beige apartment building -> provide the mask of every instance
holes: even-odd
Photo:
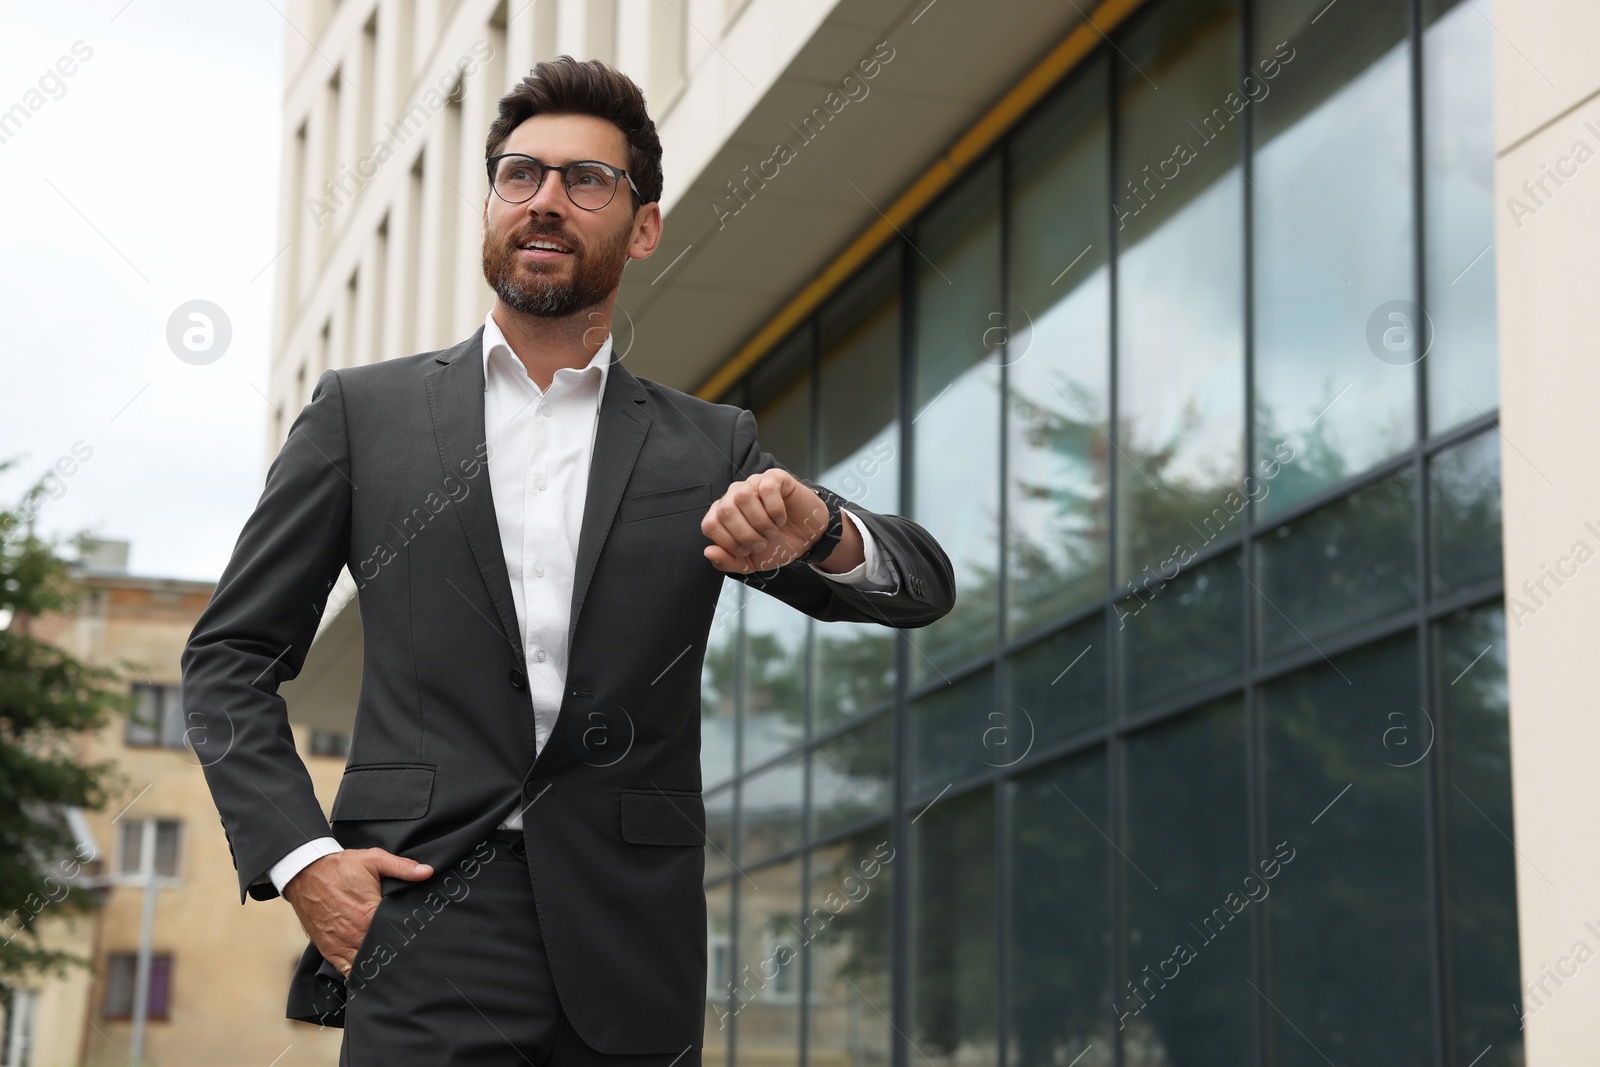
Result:
[[[64,919],[43,911],[35,921],[50,942],[91,960],[94,967],[31,980],[13,992],[7,1018],[6,1067],[98,1067],[131,1062],[135,973],[149,885],[154,880],[144,1061],[159,1067],[335,1063],[341,1032],[286,1020],[283,1013],[288,980],[306,942],[292,909],[282,901],[238,903],[236,876],[225,835],[186,729],[179,700],[180,652],[213,591],[212,583],[130,574],[128,542],[102,541],[72,571],[81,588],[70,612],[30,621],[33,635],[56,644],[89,665],[115,668],[140,702],[135,716],[114,715],[102,731],[82,741],[85,762],[110,761],[119,780],[104,811],[72,813],[84,864],[80,876],[99,900],[95,912]],[[296,727],[297,745],[319,790],[331,796],[344,764],[345,738]]]
[[[479,266],[484,140],[496,99],[538,60],[563,53],[612,61],[644,86],[665,147],[664,243],[624,276],[615,342],[634,373],[756,412],[766,450],[866,506],[910,514],[941,539],[957,568],[961,600],[948,620],[905,636],[814,621],[734,587],[704,649],[703,783],[712,829],[706,1061],[769,1064],[1095,1065],[1360,1063],[1554,1067],[1591,1061],[1600,1036],[1600,874],[1594,655],[1600,586],[1584,566],[1600,548],[1595,352],[1587,316],[1600,214],[1600,8],[1567,0],[894,0],[303,0],[289,5],[271,438],[274,453],[322,372],[448,346],[471,335],[491,303]],[[300,726],[348,732],[359,688],[362,636],[354,583],[343,576],[289,705]],[[227,1026],[281,1027],[277,977],[228,1012]]]

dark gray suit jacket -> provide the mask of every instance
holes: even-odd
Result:
[[[270,469],[263,492],[183,653],[183,705],[238,870],[241,899],[277,896],[265,872],[298,845],[330,833],[348,848],[380,847],[444,870],[467,855],[515,807],[522,808],[539,921],[564,1010],[585,1042],[606,1054],[675,1052],[702,1042],[707,952],[699,730],[701,668],[723,575],[704,558],[700,519],[733,481],[782,464],[759,448],[753,414],[637,378],[613,358],[600,409],[576,562],[565,695],[551,735],[535,759],[534,718],[487,470],[481,330],[448,350],[323,373]],[[299,675],[333,582],[346,565],[358,584],[365,660],[349,760],[328,819],[294,746],[280,683]],[[851,507],[902,575],[898,591],[873,593],[830,581],[798,563],[741,579],[816,618],[918,628],[947,614],[955,600],[952,566],[934,538],[910,520]],[[339,1026],[346,984],[309,941],[290,988],[288,1017]],[[374,964],[366,942],[350,976],[352,984]],[[385,899],[402,881],[384,878]]]

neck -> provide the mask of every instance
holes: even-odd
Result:
[[[521,361],[534,383],[542,390],[548,390],[556,371],[564,367],[579,368],[586,366],[603,346],[610,333],[616,294],[612,293],[604,302],[562,318],[541,317],[518,312],[496,298],[492,315],[516,357]]]

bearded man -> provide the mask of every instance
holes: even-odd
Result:
[[[614,350],[611,323],[624,267],[653,254],[661,239],[661,146],[638,86],[610,66],[564,57],[540,64],[502,100],[487,138],[482,269],[495,298],[482,326],[455,347],[324,372],[268,472],[264,491],[183,654],[185,713],[238,870],[241,900],[286,897],[310,939],[289,988],[288,1017],[345,1028],[341,1064],[699,1065],[706,991],[705,810],[701,795],[699,683],[721,583],[729,575],[820,620],[921,627],[949,613],[956,597],[951,563],[931,535],[912,521],[851,506],[762,451],[751,411],[706,401],[629,373]],[[300,673],[330,588],[347,564],[358,586],[365,661],[347,768],[327,819],[294,745],[280,684]]]

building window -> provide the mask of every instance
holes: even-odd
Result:
[[[36,1061],[33,1054],[37,1039],[38,991],[20,988],[11,990],[6,1006],[4,1040],[0,1047],[0,1067],[33,1067]]]
[[[346,733],[317,729],[313,729],[310,738],[310,755],[344,758],[348,756],[350,735]]]
[[[185,748],[187,743],[180,687],[175,685],[154,685],[137,683],[132,686],[134,696],[138,699],[138,706],[128,719],[124,739],[125,744],[131,747],[148,747]]]
[[[737,1013],[739,1053],[976,1065],[1241,1062],[1263,1050],[1342,1062],[1520,1063],[1518,927],[1510,781],[1494,292],[1491,22],[1484,2],[1375,0],[1361,8],[1312,0],[1147,0],[1040,103],[718,399],[753,411],[762,449],[869,510],[905,513],[924,525],[950,554],[960,595],[951,616],[889,642],[881,628],[814,620],[751,587],[725,595],[705,660],[703,714],[703,776],[734,825],[705,855],[712,922],[730,930],[731,960],[715,947],[707,1047]],[[797,937],[811,993],[798,998],[777,957]],[[849,872],[887,867],[894,840],[895,898]],[[904,1004],[904,1034],[887,1026],[889,1002]],[[1422,299],[1435,341],[1415,330]]]
[[[106,977],[106,995],[103,1012],[105,1017],[114,1019],[131,1017],[133,1013],[137,956],[131,953],[119,953],[109,956]],[[155,1020],[169,1019],[169,1011],[172,959],[169,953],[151,954],[146,1017]]]
[[[121,820],[118,840],[119,844],[115,870],[118,875],[135,878],[145,875],[146,855],[151,856],[156,876],[164,878],[176,878],[178,874],[178,862],[181,834],[181,823],[177,820],[130,819]]]

